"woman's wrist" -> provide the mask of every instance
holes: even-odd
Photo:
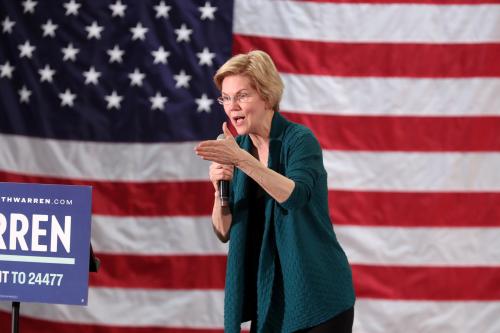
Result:
[[[253,158],[253,156],[243,149],[240,148],[240,151],[238,155],[234,164],[234,166],[241,169],[244,165],[248,163],[249,158]]]
[[[260,163],[257,159],[248,152],[244,150],[243,151],[242,157],[239,161],[238,165],[234,165],[237,167],[244,173],[248,176],[252,178],[259,168],[267,168]]]

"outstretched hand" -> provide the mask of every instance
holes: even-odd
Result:
[[[224,122],[222,128],[225,138],[221,140],[211,140],[203,141],[196,146],[195,149],[196,154],[202,158],[202,159],[212,161],[216,163],[227,165],[236,165],[241,158],[241,155],[243,152],[236,142],[233,136],[229,130],[226,122]]]

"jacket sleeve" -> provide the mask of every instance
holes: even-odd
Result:
[[[311,199],[316,183],[322,174],[326,173],[323,164],[322,151],[318,141],[310,130],[306,129],[299,134],[294,136],[291,140],[288,148],[287,157],[285,163],[285,176],[294,181],[295,186],[289,198],[280,204],[284,208],[288,210],[299,209],[308,203]]]

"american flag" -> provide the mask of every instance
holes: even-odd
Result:
[[[89,184],[94,188],[92,243],[103,264],[98,274],[91,274],[88,307],[22,303],[21,308],[22,332],[222,332],[226,245],[218,243],[210,224],[213,191],[208,181],[208,165],[195,156],[192,149],[198,141],[216,137],[224,118],[211,77],[216,69],[232,54],[261,48],[273,57],[286,85],[280,111],[289,119],[307,125],[315,132],[324,150],[324,160],[328,175],[330,209],[335,230],[352,264],[357,297],[354,333],[441,332],[500,332],[500,2],[495,0],[354,0],[266,1],[260,0],[160,1],[0,0],[0,181]],[[0,304],[0,332],[9,330],[9,303]]]

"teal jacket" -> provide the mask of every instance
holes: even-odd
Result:
[[[257,276],[257,313],[258,333],[290,332],[318,325],[354,305],[355,298],[350,267],[346,257],[335,236],[329,216],[328,201],[327,176],[323,163],[322,152],[318,142],[310,130],[301,125],[290,122],[275,111],[272,122],[270,137],[268,167],[295,181],[295,188],[288,199],[280,204],[266,194],[265,201],[265,218],[264,231]],[[230,205],[232,217],[226,275],[224,314],[225,333],[240,332],[240,323],[250,320],[252,314],[244,313],[246,294],[245,286],[246,272],[245,268],[246,228],[249,208],[246,193],[248,176],[236,168],[231,188],[231,200]],[[236,137],[240,148],[249,151],[252,145],[248,135]]]

